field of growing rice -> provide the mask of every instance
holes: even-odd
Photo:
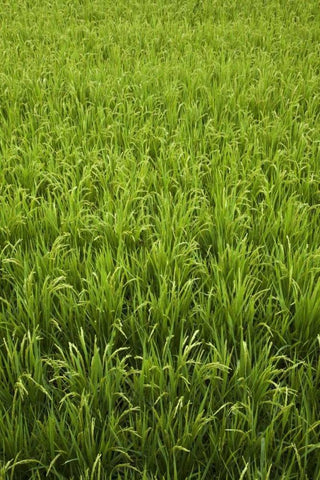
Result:
[[[0,480],[320,480],[320,8],[318,0],[2,0],[0,6]]]

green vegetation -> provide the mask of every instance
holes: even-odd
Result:
[[[317,0],[54,0],[6,0],[0,8],[0,479],[46,479],[101,480],[107,479],[194,480],[320,479],[320,8]]]

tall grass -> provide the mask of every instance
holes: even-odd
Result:
[[[192,0],[68,0],[14,0],[0,5],[0,478],[11,480],[36,479],[79,480],[128,479],[315,480],[320,478],[319,432],[320,428],[320,187],[320,12],[317,0],[226,1]]]

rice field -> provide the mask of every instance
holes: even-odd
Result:
[[[317,0],[17,0],[2,0],[0,8],[0,480],[278,480],[319,480],[320,474],[320,8]]]

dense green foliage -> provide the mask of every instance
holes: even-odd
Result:
[[[317,0],[86,0],[6,0],[0,8],[0,479],[66,479],[83,480],[128,479],[219,480],[320,479],[320,213],[320,8]]]

